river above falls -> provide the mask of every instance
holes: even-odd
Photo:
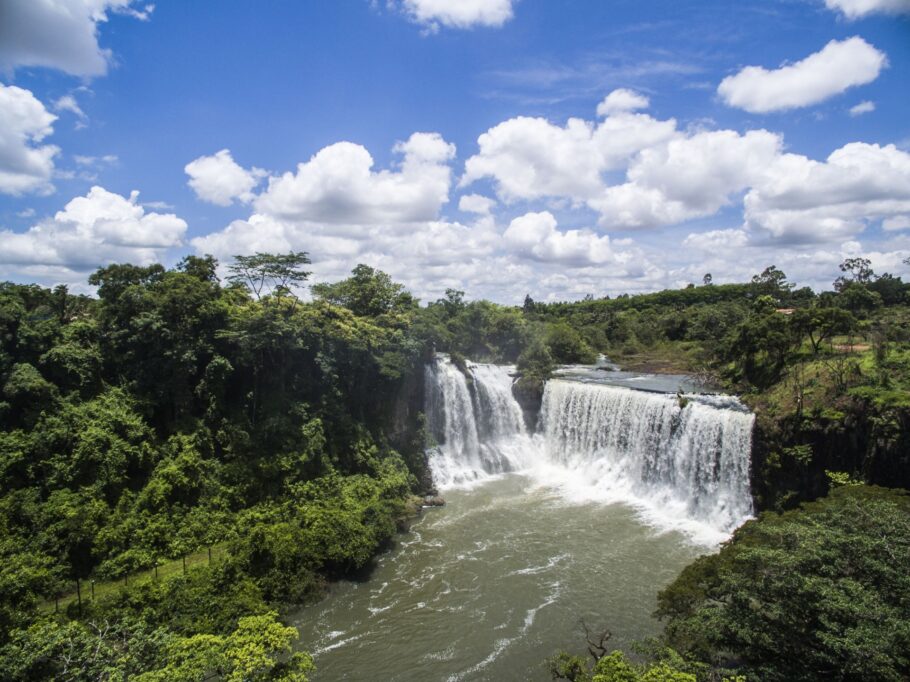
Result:
[[[301,633],[299,646],[314,655],[318,669],[312,680],[404,681],[429,682],[448,680],[548,680],[542,661],[560,649],[584,652],[582,617],[593,628],[607,628],[614,633],[609,645],[620,648],[660,631],[660,624],[650,616],[656,606],[656,593],[697,556],[712,549],[694,544],[680,532],[659,532],[642,522],[640,514],[622,504],[572,503],[559,493],[521,474],[505,474],[471,488],[446,491],[447,507],[427,510],[398,541],[396,548],[381,556],[367,581],[334,583],[327,598],[296,613],[292,620]]]

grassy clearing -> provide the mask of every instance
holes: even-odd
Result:
[[[607,356],[620,365],[623,370],[659,374],[686,374],[695,372],[705,365],[701,355],[699,345],[693,342],[664,342],[647,348],[629,347],[606,352]]]
[[[113,581],[97,581],[94,585],[94,599],[100,599],[116,594],[128,584],[132,585],[155,580],[163,580],[171,576],[184,572],[184,559],[168,560],[160,564],[157,569],[157,575],[154,568],[149,569],[130,574],[126,578]],[[185,556],[185,566],[187,571],[198,566],[208,565],[210,559],[208,549]],[[72,591],[60,596],[57,601],[60,610],[64,611],[70,604],[78,601],[78,595],[73,582]],[[211,561],[215,562],[227,556],[227,545],[223,543],[211,546]],[[92,600],[92,580],[83,580],[81,585],[82,597],[83,602]],[[54,611],[56,607],[54,598],[46,601],[39,606],[39,610],[45,613]]]

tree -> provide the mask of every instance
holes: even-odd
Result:
[[[207,282],[218,282],[217,272],[218,262],[213,256],[207,254],[202,257],[188,255],[177,264],[176,269]]]
[[[710,273],[706,273],[703,278],[703,284],[706,286],[712,285],[713,281],[713,277]]]
[[[302,251],[283,254],[271,254],[258,252],[251,256],[234,256],[234,263],[228,266],[230,274],[227,279],[231,282],[245,285],[259,301],[265,292],[280,295],[290,292],[291,288],[300,286],[311,275],[309,271],[303,270],[301,266],[311,263],[307,253]]]
[[[99,269],[89,277],[88,283],[98,287],[98,296],[105,301],[116,301],[124,292],[129,287],[149,284],[160,280],[165,275],[165,268],[158,263],[145,267],[128,264],[115,264]]]
[[[241,618],[235,631],[226,636],[201,634],[176,639],[167,646],[166,666],[160,669],[144,673],[134,678],[138,682],[195,682],[215,676],[228,682],[307,682],[307,674],[315,668],[309,655],[297,653],[291,654],[291,642],[298,637],[296,628],[283,626],[278,620],[275,612]]]
[[[910,562],[910,497],[905,493],[860,484],[833,489],[828,497],[783,514],[767,513],[741,527],[718,554],[701,557],[683,571],[676,581],[659,594],[657,615],[666,621],[665,639],[670,646],[720,670],[735,668],[739,674],[769,682],[818,679],[859,680],[903,680],[910,674],[910,624],[906,609],[910,599],[910,577],[905,568]]]
[[[533,299],[530,294],[526,294],[523,303],[522,309],[525,314],[530,314],[534,312],[535,308],[535,303]]]
[[[870,284],[874,277],[874,273],[871,267],[871,260],[859,257],[845,259],[838,267],[845,274],[837,278],[834,283],[835,290],[839,292],[843,290],[848,284],[853,283],[864,285]]]
[[[758,295],[768,295],[778,299],[785,295],[794,288],[794,284],[787,282],[787,278],[784,272],[780,270],[774,265],[770,265],[758,275],[753,276],[752,280],[752,284]]]
[[[795,310],[790,319],[798,334],[802,336],[808,336],[814,353],[818,354],[822,342],[836,335],[849,333],[856,327],[856,320],[852,314],[843,308],[833,307],[810,307]]]
[[[318,299],[347,308],[359,316],[375,317],[394,312],[404,312],[415,307],[416,302],[412,295],[406,291],[403,285],[394,282],[388,274],[363,264],[359,264],[352,271],[351,277],[336,283],[322,283],[314,285],[311,289],[314,296]]]

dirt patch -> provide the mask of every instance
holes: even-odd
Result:
[[[844,353],[863,352],[870,350],[871,346],[869,344],[861,343],[856,344],[834,344],[833,349],[838,352]]]

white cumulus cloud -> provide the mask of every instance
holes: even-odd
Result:
[[[488,215],[496,204],[496,201],[488,197],[476,194],[463,195],[459,200],[458,207],[460,211],[482,215]]]
[[[478,140],[479,152],[467,160],[460,186],[466,186],[477,180],[488,177],[493,179],[498,196],[507,202],[548,197],[568,197],[578,201],[596,196],[603,188],[603,172],[623,168],[633,156],[642,149],[665,141],[677,135],[675,120],[658,121],[645,114],[619,112],[596,124],[577,118],[570,118],[565,126],[558,126],[542,118],[516,117],[500,123],[481,135]]]
[[[776,161],[783,143],[779,136],[763,130],[752,131],[742,134],[729,130],[703,132],[671,140],[667,143],[643,150],[629,166],[626,183],[606,188],[602,194],[588,202],[600,214],[600,224],[609,227],[638,228],[672,224],[698,217],[712,215],[729,202],[731,195],[743,191],[759,179],[769,164]]]
[[[451,170],[448,164],[455,155],[455,148],[436,133],[414,133],[407,141],[398,143],[394,150],[403,157],[398,170],[373,171],[373,158],[363,146],[348,142],[340,142],[323,148],[307,162],[299,164],[296,172],[270,178],[268,187],[254,202],[258,212],[289,220],[357,224],[422,221],[434,219],[443,204],[447,202],[451,181]]]
[[[603,264],[611,261],[615,258],[608,236],[600,236],[589,230],[572,229],[564,232],[557,229],[557,220],[549,211],[537,213],[529,213],[513,219],[503,235],[506,245],[517,253],[539,261],[575,264]]]
[[[910,213],[910,155],[892,145],[882,146],[857,142],[848,144],[832,152],[824,162],[815,161],[801,155],[785,154],[769,167],[767,173],[746,195],[744,201],[746,225],[752,230],[781,242],[830,242],[847,239],[859,233],[872,221],[892,218]]]
[[[838,11],[850,19],[856,19],[871,14],[881,13],[890,14],[910,13],[910,0],[825,0],[826,6],[832,10]]]
[[[424,26],[431,31],[437,31],[440,25],[449,28],[467,29],[479,26],[488,27],[500,27],[513,17],[513,5],[516,0],[403,0],[402,6],[407,15],[414,21]]]
[[[147,212],[137,202],[138,192],[134,192],[127,198],[95,185],[86,196],[74,198],[51,219],[40,222],[23,233],[0,231],[0,263],[9,266],[50,266],[73,272],[86,272],[111,262],[128,262],[147,264],[157,261],[167,249],[180,245],[187,228],[186,222],[175,215]]]
[[[184,169],[189,178],[188,184],[201,200],[221,206],[229,206],[235,199],[245,203],[252,201],[254,196],[253,190],[267,173],[257,168],[246,170],[235,162],[228,149],[224,149],[211,156],[202,156],[188,163]]]
[[[132,0],[4,0],[0,5],[0,71],[11,72],[19,66],[36,66],[58,69],[75,76],[98,76],[106,74],[111,58],[111,51],[98,46],[98,25],[106,21],[110,12],[123,13],[142,20],[147,19],[153,8],[150,4],[137,9]]]
[[[54,131],[52,125],[56,119],[30,91],[14,86],[6,86],[0,83],[0,192],[15,195],[33,192],[46,195],[54,190],[50,180],[54,171],[54,158],[59,152],[59,147],[39,144]]]
[[[648,108],[650,103],[647,97],[629,89],[617,89],[608,94],[602,102],[597,106],[597,116],[608,116],[615,113],[640,110]]]
[[[774,71],[758,66],[749,66],[722,81],[717,91],[726,104],[753,113],[765,113],[809,106],[823,101],[856,86],[874,81],[888,62],[885,54],[858,36],[841,41],[832,40],[821,50],[793,64],[784,65]]]

